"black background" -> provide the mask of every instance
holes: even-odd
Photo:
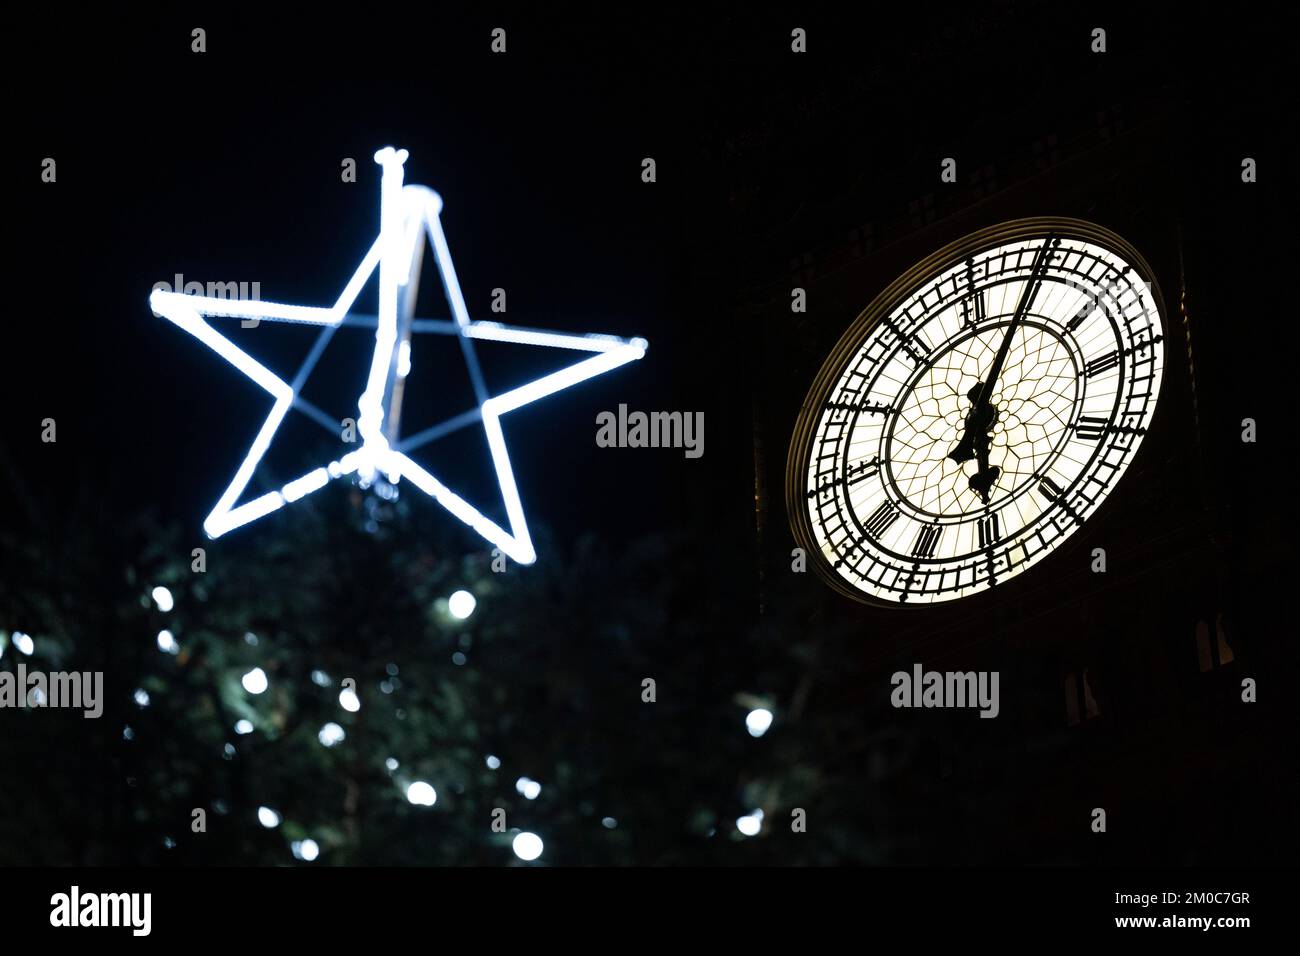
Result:
[[[1289,274],[1285,261],[1279,22],[1195,4],[1113,8],[997,3],[849,13],[828,8],[767,11],[422,8],[421,12],[113,14],[85,27],[45,20],[11,37],[12,52],[29,63],[10,90],[11,302],[3,334],[6,455],[32,495],[52,503],[75,496],[104,513],[148,505],[194,529],[227,482],[267,404],[249,382],[146,307],[150,286],[172,278],[259,281],[267,299],[328,305],[378,229],[378,174],[369,156],[383,144],[410,149],[406,179],[434,187],[472,316],[485,318],[491,288],[507,288],[511,323],[649,338],[647,359],[508,417],[506,431],[526,507],[563,540],[589,529],[616,543],[664,526],[689,531],[725,565],[715,591],[743,623],[824,630],[819,655],[844,662],[819,699],[851,719],[868,719],[860,688],[904,661],[992,666],[1026,682],[1103,657],[1114,671],[1133,652],[1171,681],[1150,695],[1113,676],[1110,713],[1131,689],[1136,723],[1106,725],[1098,751],[1054,740],[1041,755],[1014,719],[981,744],[937,726],[936,780],[986,762],[953,792],[923,780],[896,795],[898,820],[922,836],[899,855],[904,862],[1285,863],[1294,851],[1294,746],[1292,616],[1282,614],[1294,469],[1278,468],[1291,419]],[[1173,322],[1184,286],[1191,315],[1196,381],[1172,338],[1160,425],[1106,523],[1080,535],[1131,559],[1102,586],[1079,571],[1036,569],[1006,597],[918,618],[861,608],[826,593],[812,575],[791,580],[781,488],[791,424],[823,355],[872,296],[915,261],[972,229],[1019,215],[1091,217],[1125,235],[1154,265]],[[1258,718],[1226,717],[1232,682],[1199,692],[1216,701],[1209,742],[1156,712],[1192,679],[1165,658],[1131,650],[1166,624],[1187,644],[1196,618],[1225,612],[1261,686]],[[623,402],[633,409],[704,411],[706,456],[594,448],[595,414]],[[1124,850],[1095,851],[1044,819],[1073,799],[1093,801],[1088,774],[1104,793],[1134,793],[1137,821]],[[431,422],[467,408],[471,390],[449,339],[416,341],[411,421]],[[366,354],[363,332],[341,332],[306,394],[333,414],[348,414],[358,372],[345,343]],[[551,368],[540,349],[480,349],[494,392]],[[464,486],[482,488],[485,462],[465,435],[425,458]],[[310,333],[261,328],[243,340],[286,371],[308,346]],[[290,428],[266,467],[287,476],[315,437]],[[788,315],[789,288],[813,289],[808,317]],[[959,184],[939,183],[939,160],[958,158]],[[809,54],[790,54],[789,29],[808,29]],[[491,27],[508,29],[508,55],[489,53]],[[435,289],[425,288],[420,315],[445,315]],[[38,441],[43,417],[58,420],[58,445]],[[58,159],[58,184],[38,181],[43,157]],[[1240,443],[1240,420],[1258,420],[1259,444]],[[1088,51],[1094,25],[1108,29],[1108,53]],[[1258,160],[1260,182],[1241,183],[1241,157]],[[208,53],[190,53],[192,26],[206,27]],[[358,182],[340,182],[342,158],[357,159]],[[656,158],[658,182],[640,181],[644,156]],[[1045,786],[1021,761],[1055,766]],[[989,827],[955,849],[975,818]],[[846,753],[840,779],[864,772]]]

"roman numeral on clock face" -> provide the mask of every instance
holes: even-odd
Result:
[[[1067,328],[1071,333],[1078,329],[1097,307],[1097,300],[1091,300],[1076,313],[1067,324]]]
[[[998,515],[994,513],[981,518],[978,523],[978,533],[979,545],[981,549],[990,547],[1001,539],[1001,535]]]
[[[879,457],[863,461],[849,467],[846,472],[845,485],[852,485],[859,481],[876,475],[879,471],[880,462]]]
[[[1064,493],[1062,489],[1050,478],[1044,477],[1038,487],[1038,491],[1051,502],[1057,501]]]
[[[1085,371],[1086,376],[1091,377],[1095,375],[1100,374],[1118,365],[1120,360],[1120,356],[1118,351],[1114,351],[1105,356],[1094,359],[1086,364]]]
[[[971,297],[962,300],[963,324],[968,327],[975,327],[982,323],[986,316],[985,295],[982,290]]]
[[[868,519],[864,527],[871,536],[878,538],[900,517],[900,513],[891,502],[884,502],[876,509]]]
[[[962,301],[963,326],[973,327],[982,323],[986,317],[985,294],[983,290],[976,291],[974,283],[974,259],[968,259],[966,263],[966,278],[968,294]]]
[[[1109,423],[1106,418],[1091,416],[1081,416],[1075,427],[1076,434],[1080,438],[1090,440],[1098,440],[1106,433]]]
[[[919,558],[930,558],[934,555],[943,529],[937,525],[925,525],[920,531],[913,546],[912,555]]]
[[[924,364],[928,355],[932,350],[929,344],[919,333],[905,334],[889,316],[883,316],[882,321],[898,338],[901,349],[908,354],[916,366]]]
[[[828,402],[824,407],[829,410],[840,410],[885,415],[892,411],[891,406],[880,403],[870,403]]]

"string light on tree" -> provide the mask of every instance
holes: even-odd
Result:
[[[469,592],[465,590],[457,590],[448,599],[448,611],[456,618],[462,620],[467,619],[474,611],[477,603],[475,597]]]
[[[433,806],[437,798],[435,789],[428,783],[424,781],[417,781],[410,784],[407,789],[407,799],[411,804],[421,806]]]
[[[751,813],[741,817],[736,820],[736,827],[744,836],[755,836],[761,831],[764,814],[762,809],[755,809]]]
[[[160,586],[155,586],[151,592],[151,596],[160,611],[165,613],[171,611],[174,606],[174,600],[172,594],[166,587]]]
[[[320,730],[318,734],[318,739],[321,744],[327,747],[332,747],[344,740],[346,736],[345,732],[339,724],[332,722],[327,722]]]
[[[512,842],[512,850],[518,858],[526,862],[534,861],[540,857],[544,848],[543,840],[536,834],[529,832],[521,832],[515,836]]]
[[[773,721],[773,715],[771,711],[764,708],[757,708],[749,712],[746,718],[746,727],[750,735],[756,738],[763,736],[771,726]]]

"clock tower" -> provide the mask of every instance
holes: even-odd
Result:
[[[1014,128],[978,120],[1007,112],[975,103],[906,142],[852,119],[851,99],[809,85],[803,105],[729,136],[729,163],[744,281],[733,324],[717,333],[747,342],[740,373],[728,379],[714,414],[752,423],[731,494],[750,503],[755,625],[799,643],[792,683],[807,690],[807,708],[838,708],[855,716],[812,761],[837,766],[845,788],[871,797],[897,842],[889,863],[1255,863],[1270,853],[1255,820],[1281,818],[1286,797],[1260,780],[1286,730],[1281,710],[1245,700],[1263,669],[1290,664],[1293,654],[1267,635],[1267,573],[1282,554],[1249,505],[1263,477],[1241,423],[1268,406],[1262,380],[1244,373],[1241,336],[1257,325],[1240,297],[1263,268],[1266,212],[1241,185],[1231,147],[1197,151],[1187,142],[1179,106],[1088,70],[1055,83],[1052,113]],[[891,674],[923,672],[998,674],[1001,704],[997,719],[973,719],[969,711],[890,708]],[[907,61],[911,103],[952,94],[926,85],[926,51]],[[1094,809],[1123,822],[1124,839],[1100,839],[1091,822]],[[946,157],[955,158],[955,181],[940,177]],[[1089,257],[1096,268],[1072,279],[1069,272]],[[963,62],[945,61],[939,74],[961,73]],[[924,128],[900,110],[900,129]]]

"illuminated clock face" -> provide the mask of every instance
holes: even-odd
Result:
[[[926,604],[955,600],[994,588],[1048,557],[1082,526],[1120,482],[1151,422],[1162,379],[1164,335],[1159,302],[1147,265],[1126,243],[1096,226],[1070,220],[1025,220],[964,239],[923,263],[884,293],[850,329],[817,378],[796,430],[787,489],[797,537],[839,589],[869,603]]]

